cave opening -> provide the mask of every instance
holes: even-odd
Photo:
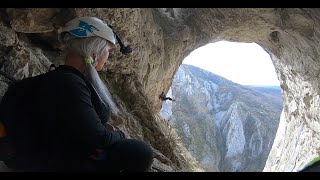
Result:
[[[257,171],[262,171],[265,165],[277,131],[282,110],[282,101],[280,84],[273,65],[269,55],[262,47],[255,43],[239,43],[224,41],[220,41],[215,43],[210,43],[195,50],[186,57],[176,73],[174,77],[172,85],[166,95],[167,97],[171,97],[173,101],[167,100],[163,101],[160,115],[165,119],[174,127],[182,142],[199,163],[200,167],[207,171],[220,171],[225,172],[248,171],[252,172]]]

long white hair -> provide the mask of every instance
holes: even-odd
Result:
[[[119,111],[118,107],[116,105],[112,99],[112,97],[108,89],[102,81],[98,73],[95,68],[98,62],[98,60],[103,51],[103,50],[109,42],[106,40],[97,36],[84,38],[78,38],[68,33],[66,33],[63,37],[62,41],[65,45],[67,49],[67,51],[71,52],[75,52],[79,54],[83,57],[83,61],[85,61],[85,59],[90,59],[92,63],[87,63],[85,64],[85,68],[83,73],[85,77],[89,80],[97,92],[98,95],[102,101],[104,103],[108,105],[113,113],[118,113]],[[95,59],[92,59],[91,55],[95,53]]]

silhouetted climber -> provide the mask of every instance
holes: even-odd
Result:
[[[159,99],[163,101],[170,100],[170,101],[174,101],[172,98],[168,97],[167,98],[162,90],[162,93],[159,95]]]
[[[135,139],[128,139],[122,130],[106,128],[105,124],[111,118],[111,113],[117,114],[119,110],[107,88],[101,80],[97,71],[101,71],[108,58],[110,50],[116,48],[116,41],[120,44],[122,53],[127,54],[132,51],[128,46],[124,47],[119,38],[113,31],[109,25],[96,17],[80,17],[69,22],[59,32],[60,39],[67,49],[64,64],[52,69],[46,73],[14,82],[5,93],[0,104],[0,146],[3,139],[7,139],[14,149],[13,154],[5,157],[1,155],[2,149],[0,151],[0,161],[4,159],[5,164],[10,168],[17,171],[75,171],[79,172],[88,171],[110,171],[114,172],[127,171],[148,171],[151,167],[153,159],[153,150],[148,144],[141,140]]]

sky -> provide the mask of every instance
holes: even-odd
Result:
[[[262,47],[257,44],[253,43],[239,43],[223,41],[208,44],[197,49],[192,52],[184,59],[183,64],[189,64],[211,72],[239,84],[244,85],[271,86],[279,86],[280,84],[276,74],[275,69],[268,53],[264,51]]]

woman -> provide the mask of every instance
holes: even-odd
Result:
[[[116,35],[108,25],[96,17],[81,17],[68,22],[64,28],[60,30],[59,37],[67,49],[67,53],[64,64],[49,72],[35,77],[25,79],[10,87],[2,99],[0,117],[5,126],[8,137],[17,150],[14,157],[6,161],[7,167],[25,171],[144,171],[148,171],[151,166],[153,158],[152,149],[143,141],[125,138],[125,134],[120,130],[108,131],[104,125],[110,117],[111,113],[117,113],[118,109],[107,89],[102,82],[97,72],[101,70],[108,58],[109,50],[116,48]]]

